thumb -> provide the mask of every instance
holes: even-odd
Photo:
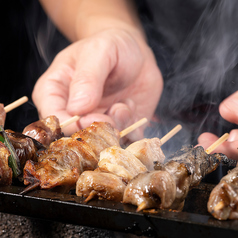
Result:
[[[221,103],[219,107],[219,111],[222,117],[226,120],[232,123],[238,124],[238,91],[228,97]]]

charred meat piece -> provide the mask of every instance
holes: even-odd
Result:
[[[99,159],[100,153],[103,149],[116,145],[116,146],[120,146],[119,142],[120,138],[120,135],[118,130],[112,127],[110,123],[104,122],[94,122],[88,127],[75,133],[71,136],[74,139],[78,139],[80,138],[87,142],[88,144],[94,152],[97,158]]]
[[[137,141],[133,143],[126,148],[127,149],[125,150],[130,152],[144,164],[147,168],[150,171],[154,170],[154,163],[156,162],[163,163],[165,159],[165,156],[163,152],[160,147],[161,147],[161,143],[159,138],[153,138],[151,139],[143,139],[139,141]]]
[[[96,157],[94,153],[87,143],[81,139],[79,140],[73,139],[69,137],[64,137],[54,142],[52,142],[49,148],[50,150],[55,151],[71,150],[75,152],[79,158],[81,162],[83,167],[83,171],[86,170],[93,170],[97,167],[98,163],[98,159]]]
[[[38,162],[34,162],[30,160],[27,161],[24,170],[24,185],[31,185],[26,191],[32,188],[39,186],[43,189],[49,189],[53,188],[57,186],[66,187],[68,191],[73,188],[75,188],[76,182],[83,170],[82,166],[81,161],[78,156],[74,151],[70,150],[56,151],[49,150],[42,154]]]
[[[8,159],[11,154],[7,147],[1,142],[0,143],[0,186],[7,185],[11,185],[12,181],[12,170],[9,166],[8,163]]]
[[[112,146],[112,147],[107,148],[101,152],[100,156],[100,160],[98,164],[99,169],[102,171],[112,173],[120,177],[122,177],[123,181],[127,183],[128,182],[133,178],[140,173],[146,172],[147,168],[143,165],[141,161],[128,151],[125,150],[120,147],[116,146]]]
[[[23,134],[9,130],[5,130],[6,133],[10,141],[13,146],[20,161],[21,169],[23,169],[27,160],[30,160],[37,161],[37,154],[36,154],[39,149],[44,149],[43,145],[27,136]]]
[[[153,176],[146,175],[150,179],[143,179],[143,176],[141,175],[131,180],[127,186],[124,195],[123,202],[131,203],[137,206],[139,210],[150,208],[170,209],[180,211],[183,209],[185,199],[187,195],[189,190],[198,185],[203,177],[217,168],[220,163],[224,161],[227,162],[227,157],[221,154],[214,154],[210,155],[206,153],[202,147],[185,147],[170,157],[165,164],[157,163],[155,167],[156,170],[164,172],[167,172],[166,179],[162,179],[163,187],[167,189],[166,194],[171,194],[172,201],[170,206],[162,202],[164,198],[159,194],[163,194],[157,187],[159,193],[153,192],[157,189],[154,188],[155,184],[151,185],[153,181]],[[145,182],[147,183],[143,186],[139,186],[138,184],[140,179],[142,180],[141,184]],[[158,205],[150,207],[153,203],[149,200],[154,200]],[[176,193],[174,198],[173,196],[174,192],[174,188],[173,183],[176,187]],[[138,191],[134,194],[130,192],[134,189]],[[162,176],[165,178],[165,176],[162,172]],[[145,197],[142,200],[141,195]],[[147,198],[149,202],[145,201]],[[140,194],[141,196],[137,196]],[[143,200],[143,204],[141,201]]]
[[[4,107],[4,105],[0,103],[0,125],[4,127],[6,117],[6,113]]]
[[[223,177],[219,183],[212,191],[209,198],[207,206],[209,212],[217,219],[221,220],[234,219],[238,219],[238,167],[235,167],[235,168],[229,171],[227,175]]]
[[[49,116],[44,119],[34,122],[24,128],[23,133],[24,134],[38,141],[46,147],[47,147],[51,144],[50,143],[62,137],[63,136],[58,118],[55,116]]]
[[[87,202],[93,198],[97,196],[100,200],[101,199],[111,200],[119,202],[122,200],[124,190],[126,185],[125,184],[120,177],[110,173],[106,173],[98,171],[84,171],[80,176],[77,182],[76,187],[76,192],[77,196],[86,197],[86,202]]]

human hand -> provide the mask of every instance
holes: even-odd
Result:
[[[51,115],[56,115],[59,119],[62,122],[75,115],[81,115],[80,120],[64,129],[65,135],[70,135],[74,132],[88,126],[94,121],[107,121],[120,130],[125,128],[143,117],[150,119],[153,114],[159,100],[162,91],[163,83],[162,77],[157,65],[151,49],[146,44],[145,40],[130,32],[118,29],[107,29],[72,44],[58,54],[46,72],[40,77],[35,86],[32,97],[41,118]],[[137,132],[128,134],[128,138],[133,141],[140,139],[142,135],[142,127]]]
[[[237,91],[227,98],[221,103],[219,107],[219,111],[222,117],[226,120],[232,123],[238,124],[238,91]],[[229,158],[238,160],[238,129],[234,129],[229,133],[229,137],[227,141],[221,144],[214,152],[219,152],[224,154],[228,156]],[[205,149],[215,142],[218,138],[217,136],[211,133],[203,133],[203,134],[199,136],[198,141],[199,145],[203,146]]]

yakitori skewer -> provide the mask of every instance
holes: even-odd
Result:
[[[5,112],[7,113],[23,104],[27,102],[28,101],[28,97],[27,96],[23,96],[23,97],[6,106],[4,108]]]

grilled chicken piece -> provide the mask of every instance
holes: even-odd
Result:
[[[56,151],[49,150],[42,154],[38,162],[34,162],[30,160],[27,161],[24,170],[24,185],[29,185],[31,186],[24,191],[26,191],[39,186],[43,189],[50,189],[59,186],[67,188],[68,191],[73,188],[75,188],[75,186],[80,174],[83,172],[83,169],[81,161],[78,156],[74,151],[70,150]]]
[[[74,140],[80,138],[87,142],[88,144],[94,152],[97,158],[99,159],[100,153],[100,152],[106,148],[116,145],[116,146],[120,146],[119,142],[120,138],[120,135],[118,130],[112,127],[110,123],[104,122],[94,122],[88,127],[75,133],[71,136]]]
[[[164,165],[160,163],[156,163],[155,169],[162,172],[167,172],[166,176],[163,174],[161,179],[163,186],[167,191],[163,192],[167,194],[171,194],[172,203],[171,200],[168,204],[163,203],[163,197],[161,197],[161,192],[158,187],[157,190],[160,192],[155,192],[154,184],[152,185],[153,180],[154,176],[147,175],[148,179],[143,179],[143,176],[141,175],[131,180],[127,186],[124,193],[123,202],[127,203],[131,203],[138,206],[138,211],[141,210],[154,207],[162,209],[171,209],[181,211],[183,208],[185,199],[187,195],[189,190],[198,185],[203,177],[217,168],[221,161],[227,162],[227,157],[221,154],[216,154],[208,155],[202,147],[185,147],[170,157]],[[143,181],[139,183],[147,182],[144,186],[138,185],[140,179]],[[151,200],[159,204],[151,207],[152,203]],[[176,194],[174,198],[174,188],[173,183],[176,187]],[[133,189],[137,191],[134,196],[132,192]],[[171,203],[170,207],[167,205]],[[140,197],[144,197],[143,199]],[[166,184],[171,183],[173,184]]]
[[[213,189],[210,195],[207,206],[209,212],[217,219],[221,220],[234,219],[238,219],[238,167],[235,167],[235,168],[228,172],[228,174],[222,178],[218,185]]]
[[[6,133],[10,141],[13,146],[20,161],[21,169],[23,169],[27,160],[30,160],[37,161],[37,154],[36,154],[39,149],[45,149],[43,145],[37,141],[23,134],[9,130],[5,130]]]
[[[62,137],[63,135],[63,133],[61,131],[60,124],[58,118],[55,116],[50,116],[32,123],[24,128],[23,133],[24,134],[38,141],[46,147],[47,147],[51,144],[50,143]]]
[[[133,178],[140,173],[146,172],[147,168],[141,162],[141,161],[128,151],[125,150],[120,147],[116,146],[112,146],[112,147],[107,148],[101,152],[99,161],[98,166],[101,171],[112,173],[120,177],[122,177],[123,181],[127,183],[128,182]]]
[[[64,137],[54,142],[52,142],[49,148],[51,150],[56,151],[71,150],[75,152],[79,158],[82,164],[83,170],[95,170],[98,164],[98,160],[95,155],[94,153],[87,143],[81,139],[78,139],[78,140],[68,137]]]
[[[170,208],[173,203],[176,196],[176,186],[175,181],[171,175],[167,171],[163,171],[157,170],[159,171],[154,171],[142,173],[135,177],[126,187],[123,198],[123,203],[130,203],[134,205],[138,206],[137,211],[147,208],[155,208],[166,209]]]
[[[154,170],[154,163],[156,162],[163,163],[165,159],[165,156],[163,152],[160,147],[161,147],[161,142],[159,138],[154,138],[150,139],[143,139],[139,141],[133,143],[126,148],[127,149],[125,150],[130,152],[144,164],[147,168],[150,171]]]
[[[12,170],[9,166],[8,163],[8,159],[11,154],[10,153],[7,147],[1,142],[0,143],[0,186],[9,185],[11,185],[12,181]]]
[[[86,202],[87,202],[92,199],[92,198],[97,197],[100,199],[104,199],[111,200],[119,202],[122,200],[124,190],[126,185],[125,184],[120,177],[110,173],[106,173],[99,171],[84,171],[80,176],[77,182],[76,187],[76,192],[77,196],[86,197],[85,203]]]
[[[4,107],[4,105],[0,103],[0,125],[4,127],[6,117],[6,113]]]

